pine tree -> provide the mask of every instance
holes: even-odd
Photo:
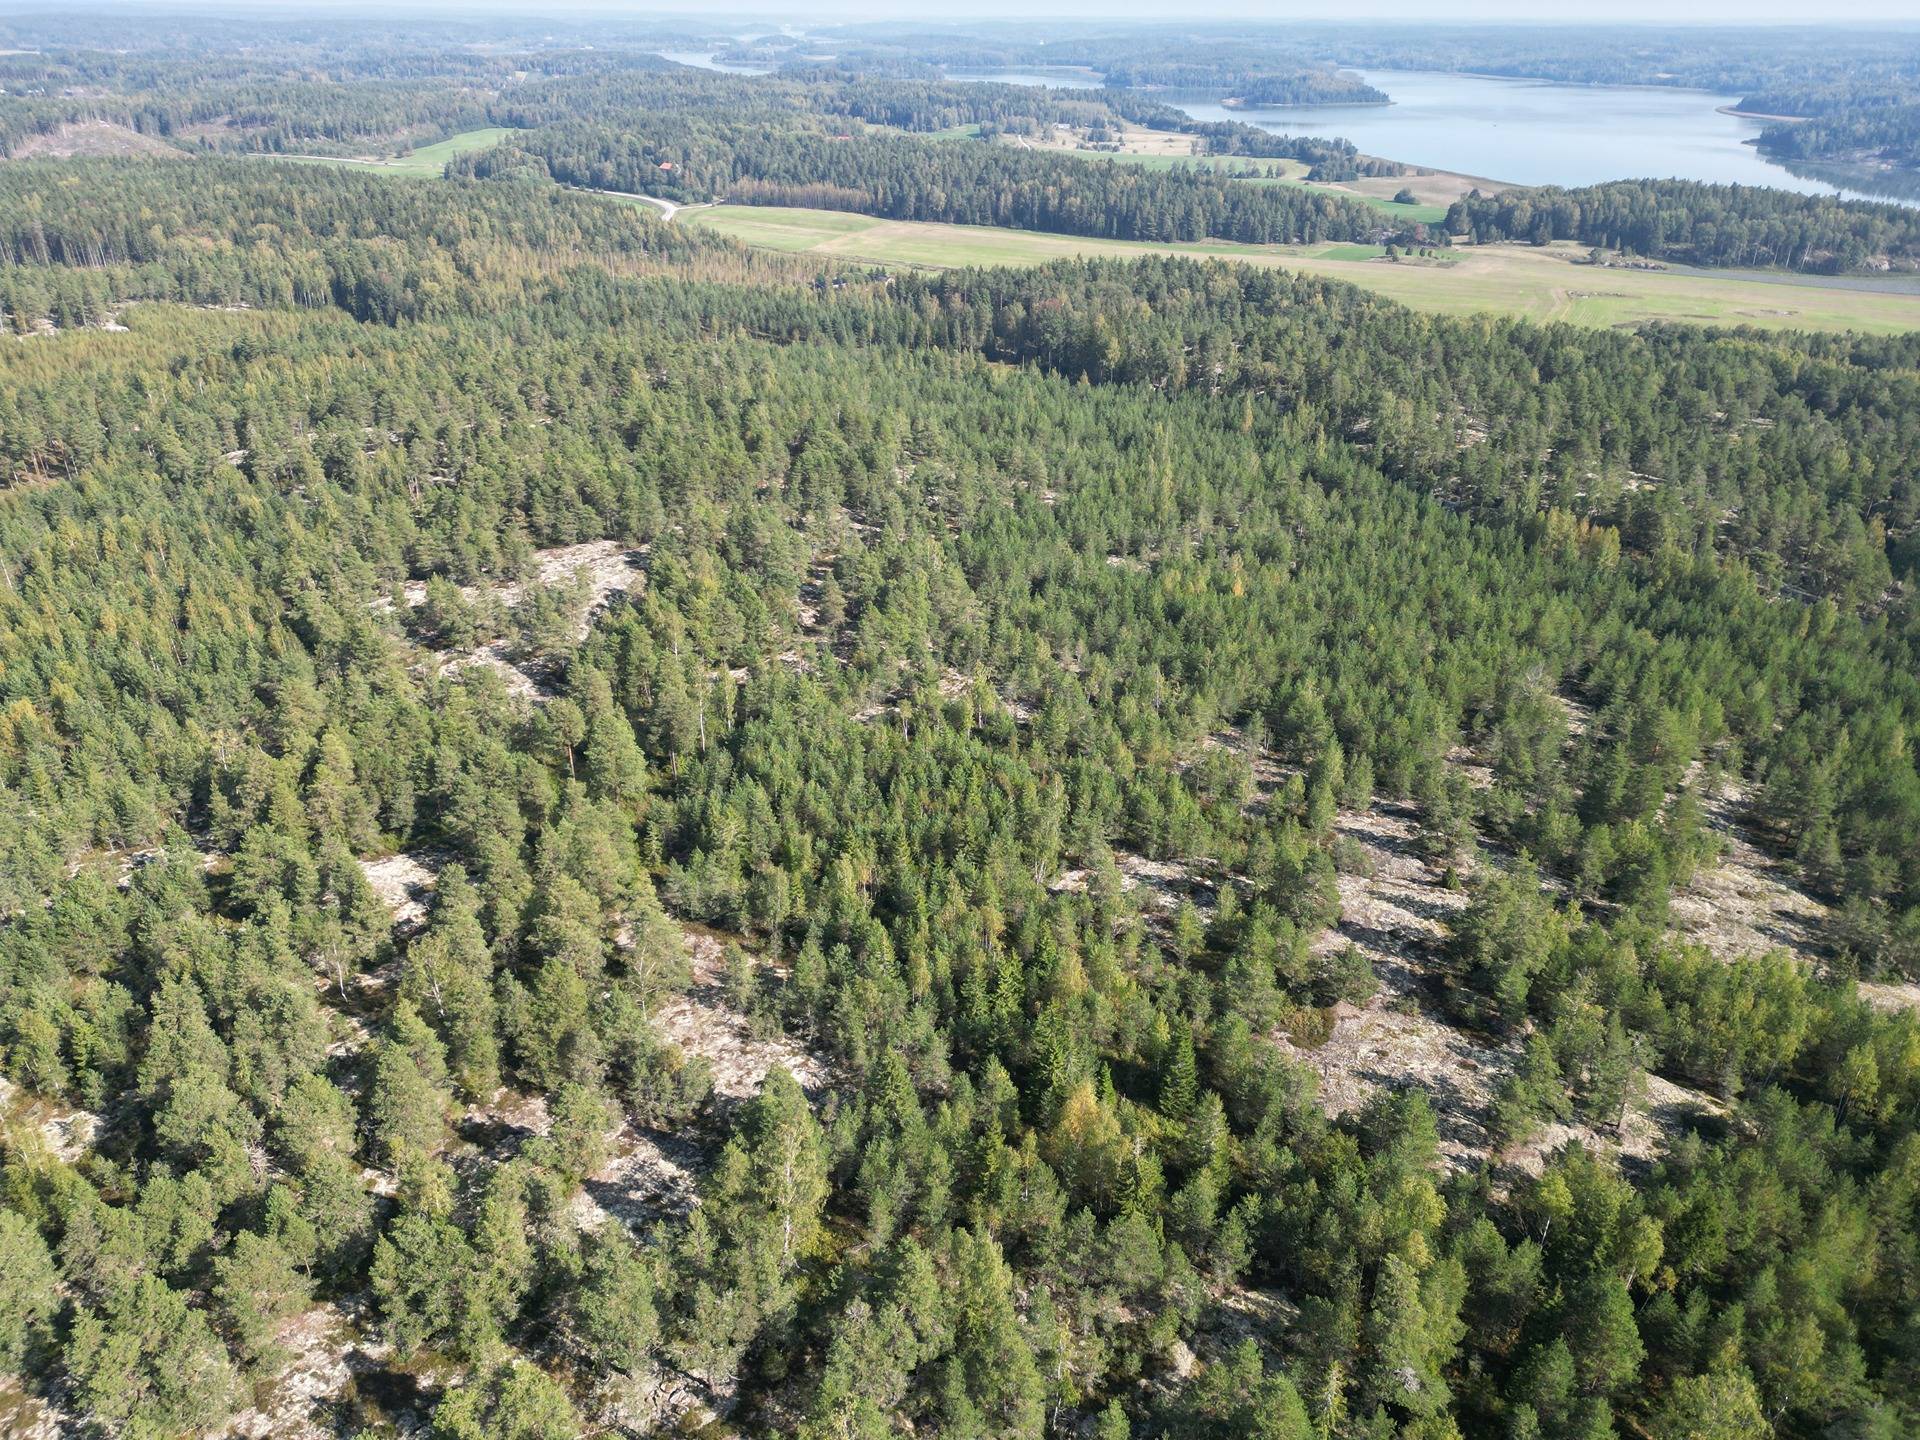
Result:
[[[1411,1265],[1398,1254],[1390,1254],[1382,1261],[1366,1323],[1364,1342],[1367,1361],[1361,1376],[1361,1392],[1369,1406],[1380,1405],[1417,1418],[1444,1412],[1451,1396],[1435,1362],[1430,1318],[1422,1298],[1420,1278]]]
[[[76,1319],[65,1358],[86,1409],[100,1424],[133,1440],[167,1440],[176,1435],[205,1433],[225,1421],[239,1395],[237,1381],[225,1350],[200,1312],[189,1307],[185,1297],[154,1276],[144,1276],[109,1301],[102,1311],[84,1310]]]
[[[1185,1123],[1191,1118],[1198,1100],[1199,1083],[1198,1068],[1190,1029],[1182,1022],[1176,1028],[1160,1079],[1159,1108],[1162,1114],[1177,1123]]]

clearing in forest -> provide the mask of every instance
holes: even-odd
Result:
[[[635,590],[644,582],[646,547],[631,548],[621,542],[605,539],[536,551],[531,584],[548,589],[579,586],[579,601],[566,637],[574,645],[584,640],[593,622],[612,597]],[[510,693],[537,703],[550,697],[543,658],[514,658],[515,638],[509,633],[469,648],[442,652],[449,673],[478,666],[496,670]],[[461,587],[461,596],[470,603],[488,600],[509,611],[520,605],[530,594],[530,586],[517,580]],[[414,579],[401,587],[401,595],[410,610],[427,603],[427,582]],[[373,603],[376,611],[394,608],[385,597]]]
[[[1807,894],[1785,865],[1765,853],[1754,841],[1739,816],[1747,801],[1742,787],[1729,782],[1705,804],[1708,821],[1723,847],[1717,864],[1701,867],[1686,885],[1675,888],[1669,906],[1669,923],[1678,936],[1729,960],[1781,948],[1806,963],[1818,965],[1824,956],[1818,932],[1829,916],[1827,907]]]
[[[64,123],[47,132],[27,135],[15,144],[10,154],[0,158],[25,159],[39,158],[54,159],[134,156],[145,158],[185,158],[182,152],[161,140],[123,125],[103,120],[85,120]]]
[[[450,160],[461,154],[494,146],[517,132],[509,127],[487,127],[454,135],[445,140],[416,148],[401,156],[372,156],[344,157],[309,155],[274,155],[267,158],[308,163],[346,165],[409,178],[439,178]]]
[[[1360,201],[1399,221],[1434,224],[1444,219],[1448,206],[1475,187],[1489,195],[1508,188],[1499,182],[1449,172],[1429,171],[1416,175],[1365,178],[1338,182],[1308,180],[1310,165],[1295,159],[1230,155],[1203,155],[1195,149],[1202,142],[1187,133],[1122,127],[1118,132],[1117,150],[1090,147],[1085,132],[1056,124],[1045,137],[1014,141],[1026,147],[1141,166],[1148,169],[1203,168],[1241,179],[1242,183],[1286,186],[1333,194]],[[1412,205],[1395,201],[1395,195],[1410,189],[1416,198]]]
[[[1451,1167],[1469,1170],[1497,1155],[1489,1129],[1496,1093],[1522,1056],[1519,1041],[1500,1042],[1450,1022],[1428,989],[1442,943],[1469,893],[1445,886],[1440,868],[1423,859],[1416,847],[1416,820],[1406,808],[1379,804],[1366,812],[1342,812],[1336,828],[1364,859],[1358,870],[1338,876],[1343,918],[1314,942],[1317,954],[1351,944],[1367,957],[1380,983],[1378,991],[1362,1005],[1340,1004],[1331,1009],[1331,1030],[1318,1046],[1280,1041],[1289,1054],[1317,1075],[1322,1106],[1334,1118],[1358,1110],[1379,1090],[1419,1089],[1435,1111],[1440,1154]],[[1501,1163],[1537,1174],[1549,1153],[1575,1138],[1594,1151],[1644,1162],[1654,1159],[1677,1131],[1723,1108],[1708,1096],[1650,1073],[1616,1134],[1583,1125],[1551,1124],[1529,1142],[1497,1154]]]

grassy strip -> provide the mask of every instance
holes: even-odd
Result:
[[[1688,272],[1611,270],[1574,263],[1587,252],[1579,246],[1491,246],[1454,249],[1439,263],[1418,260],[1388,261],[1380,247],[1340,244],[1311,247],[1255,246],[1213,241],[1166,244],[1109,240],[1003,229],[888,220],[844,212],[729,205],[687,214],[681,223],[701,224],[762,248],[884,265],[923,268],[1034,264],[1080,256],[1191,255],[1277,265],[1349,281],[1418,309],[1451,314],[1495,313],[1605,327],[1674,321],[1784,329],[1839,330],[1892,333],[1920,330],[1920,296]]]

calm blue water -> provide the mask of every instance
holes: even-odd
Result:
[[[1345,137],[1366,152],[1427,167],[1517,184],[1584,185],[1612,179],[1650,177],[1764,185],[1795,191],[1917,201],[1913,196],[1867,195],[1873,179],[1840,173],[1797,175],[1762,158],[1748,141],[1761,131],[1762,122],[1720,113],[1738,97],[1659,87],[1590,87],[1430,72],[1367,71],[1364,78],[1394,99],[1389,106],[1312,106],[1259,110],[1224,107],[1220,93],[1158,92],[1156,98],[1200,120],[1238,120],[1278,133]],[[953,79],[988,79],[1058,88],[1085,88],[1097,82],[1076,72],[954,73]]]
[[[657,53],[660,57],[682,65],[724,73],[743,75],[760,75],[772,73],[775,67],[768,65],[740,65],[718,62],[713,52],[662,51]]]
[[[1099,89],[1103,83],[1099,75],[1076,69],[1056,70],[952,70],[947,72],[949,78],[956,81],[973,81],[1035,86],[1062,89]]]

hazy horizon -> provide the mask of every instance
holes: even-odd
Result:
[[[72,0],[56,7],[45,0],[0,0],[0,15],[44,14],[55,8],[71,12],[155,11],[180,15],[266,13],[300,16],[325,13],[541,16],[558,20],[578,18],[706,18],[747,23],[847,23],[897,21],[960,26],[981,22],[1020,23],[1041,27],[1053,23],[1203,24],[1213,22],[1332,25],[1394,23],[1444,28],[1488,24],[1542,29],[1633,27],[1672,29],[1801,26],[1820,28],[1870,25],[1904,29],[1920,28],[1911,0],[1839,0],[1817,16],[1786,0],[1700,0],[1680,19],[1660,0],[1624,0],[1604,15],[1541,16],[1532,0],[1464,0],[1442,17],[1401,0],[1356,0],[1323,10],[1317,5],[1281,10],[1257,0],[1212,0],[1171,15],[1162,0],[1050,0],[1041,14],[1015,0],[980,0],[963,16],[928,16],[925,6],[899,0],[771,0],[749,6],[682,0],[636,5],[614,0],[570,0],[558,6],[535,6],[524,0],[414,0],[391,7],[355,0],[209,0],[182,4],[159,0]]]

